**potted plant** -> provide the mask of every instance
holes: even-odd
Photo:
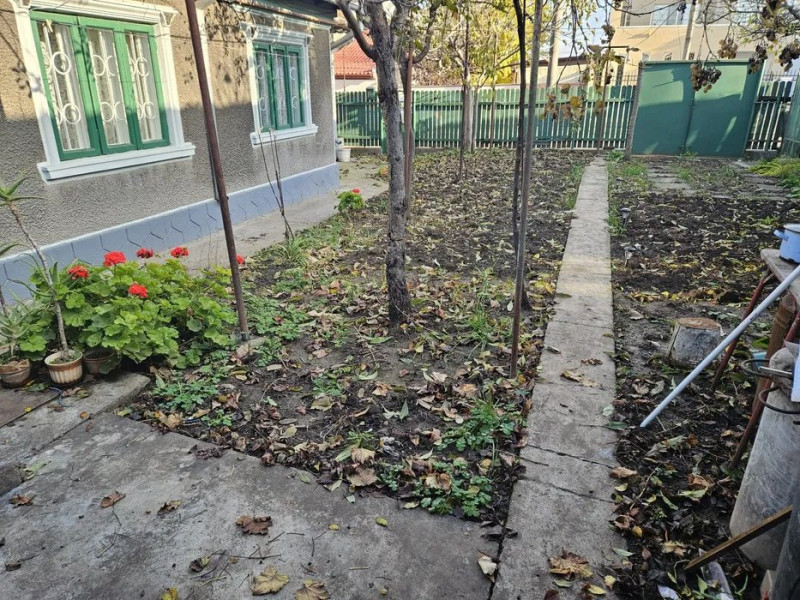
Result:
[[[56,318],[60,349],[44,359],[53,383],[67,385],[78,382],[83,376],[82,356],[80,352],[70,349],[66,337],[65,326],[60,304],[57,297],[54,282],[55,269],[51,272],[48,262],[41,249],[33,239],[26,226],[16,203],[25,200],[41,200],[42,197],[18,195],[17,191],[27,178],[21,178],[8,186],[4,184],[0,185],[0,205],[8,208],[16,223],[29,245],[38,257],[42,267],[41,272],[52,302]]]
[[[27,333],[30,327],[29,316],[34,310],[38,310],[37,306],[24,303],[20,301],[11,306],[3,304],[0,314],[0,363],[0,380],[7,387],[18,387],[22,385],[29,379],[31,372],[31,361],[19,355],[19,342]]]
[[[119,362],[117,355],[112,349],[104,348],[96,348],[85,351],[83,361],[87,372],[95,376],[109,373],[115,369]]]

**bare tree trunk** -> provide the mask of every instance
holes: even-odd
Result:
[[[517,30],[519,49],[520,71],[518,115],[518,131],[514,167],[514,185],[512,201],[512,242],[516,253],[519,241],[519,204],[520,180],[524,147],[524,127],[526,82],[527,78],[525,28],[526,30],[524,0],[513,0],[517,23]]]
[[[524,148],[525,98],[527,77],[526,56],[526,25],[525,21],[526,5],[525,0],[514,0],[514,5],[517,22],[517,29],[520,63],[520,73],[518,115],[518,132],[514,168],[514,185],[512,201],[512,242],[514,250],[514,261],[512,266],[516,269],[516,262],[520,240],[519,235],[520,220],[519,201]],[[523,286],[521,307],[528,311],[531,307],[530,301],[527,295],[527,291]]]
[[[456,181],[461,181],[464,169],[466,147],[469,142],[468,137],[470,134],[470,124],[472,117],[471,105],[469,96],[470,92],[470,85],[469,81],[470,73],[470,63],[469,59],[470,43],[470,23],[469,0],[467,0],[466,11],[465,45],[464,56],[462,90],[462,122],[458,172]]]
[[[400,68],[403,87],[404,99],[404,122],[406,130],[404,154],[404,175],[406,214],[407,219],[410,212],[413,192],[413,181],[415,149],[415,138],[413,126],[413,117],[412,113],[413,103],[412,77],[414,60],[413,59],[413,46],[409,46],[407,61],[401,61]]]
[[[395,72],[395,60],[393,54],[392,36],[382,4],[376,3],[367,3],[366,8],[371,24],[371,35],[374,41],[379,100],[383,111],[386,130],[390,180],[389,187],[389,205],[388,244],[385,262],[389,301],[389,319],[394,325],[408,320],[411,310],[410,295],[406,284],[405,273],[407,208],[404,181],[404,163],[399,92]]]
[[[520,220],[520,239],[517,252],[514,310],[513,319],[510,375],[512,379],[516,377],[518,356],[521,318],[522,298],[524,288],[525,248],[530,185],[532,166],[533,142],[535,132],[537,83],[538,75],[539,50],[541,37],[542,5],[542,0],[535,0],[533,39],[531,53],[532,74],[529,96],[528,121],[526,125],[526,147],[523,163]]]
[[[54,285],[49,269],[49,265],[47,260],[37,243],[33,239],[23,221],[22,216],[16,206],[12,202],[8,202],[8,207],[15,219],[17,225],[30,245],[34,250],[42,264],[42,271],[44,279],[48,286],[53,303],[56,316],[62,358],[67,359],[71,356],[66,336],[64,322],[60,305],[56,297]]]

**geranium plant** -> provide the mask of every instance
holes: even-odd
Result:
[[[336,208],[342,213],[346,213],[350,212],[359,211],[365,208],[365,203],[362,195],[360,189],[354,188],[349,190],[339,193],[337,197],[339,201]]]
[[[224,283],[227,274],[222,270],[207,271],[197,276],[191,276],[185,266],[175,259],[169,259],[163,263],[150,261],[144,263],[107,261],[112,266],[73,265],[62,274],[56,284],[58,295],[64,306],[64,317],[68,333],[83,347],[109,349],[138,363],[153,358],[163,358],[177,365],[196,363],[200,358],[200,349],[203,345],[224,346],[229,345],[231,325],[235,322],[235,315],[228,304],[228,293]],[[44,282],[35,278],[32,283],[37,286]]]

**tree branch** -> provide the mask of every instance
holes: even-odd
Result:
[[[361,28],[358,18],[353,12],[349,5],[349,0],[337,0],[337,5],[342,12],[356,40],[364,53],[375,62],[377,57],[377,53],[373,44],[368,41]]]
[[[429,18],[425,34],[422,48],[413,56],[413,64],[419,64],[426,57],[430,50],[436,13],[440,5],[440,1],[432,1],[429,10]]]

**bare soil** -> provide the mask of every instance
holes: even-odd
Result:
[[[185,372],[153,371],[163,380],[126,409],[132,418],[260,457],[265,465],[281,464],[298,467],[297,477],[333,488],[348,486],[354,502],[362,494],[386,494],[410,507],[497,523],[504,521],[513,484],[523,470],[516,453],[525,442],[526,399],[538,362],[557,275],[582,168],[591,158],[589,154],[547,151],[536,153],[528,247],[528,292],[533,306],[524,316],[520,377],[509,380],[512,255],[510,237],[513,151],[480,151],[468,157],[465,179],[454,184],[458,155],[449,152],[417,156],[417,181],[408,229],[408,281],[415,311],[410,323],[392,328],[387,321],[384,270],[386,195],[370,200],[363,211],[338,216],[299,235],[295,242],[271,248],[246,263],[250,323],[265,342],[255,351],[211,354],[205,367]]]
[[[766,315],[750,327],[717,391],[709,390],[713,369],[708,370],[646,430],[637,425],[689,370],[669,365],[663,360],[675,318],[699,315],[717,320],[728,331],[740,321],[742,311],[764,269],[758,254],[761,248],[778,246],[771,232],[778,225],[800,219],[797,201],[789,198],[772,181],[750,173],[731,161],[691,158],[626,160],[611,165],[610,192],[614,211],[612,215],[618,386],[614,417],[622,433],[616,455],[621,465],[637,473],[620,480],[616,495],[618,517],[613,524],[627,536],[630,556],[623,557],[623,568],[619,570],[617,589],[622,598],[659,598],[658,586],[667,586],[686,598],[703,598],[696,576],[683,574],[680,566],[729,538],[728,523],[747,458],[735,470],[727,466],[749,417],[755,383],[738,369],[739,360],[750,357],[750,349],[764,347],[772,315]],[[761,575],[742,554],[732,551],[719,559],[732,585],[747,597],[756,597]],[[623,225],[623,207],[630,209],[629,221]]]

